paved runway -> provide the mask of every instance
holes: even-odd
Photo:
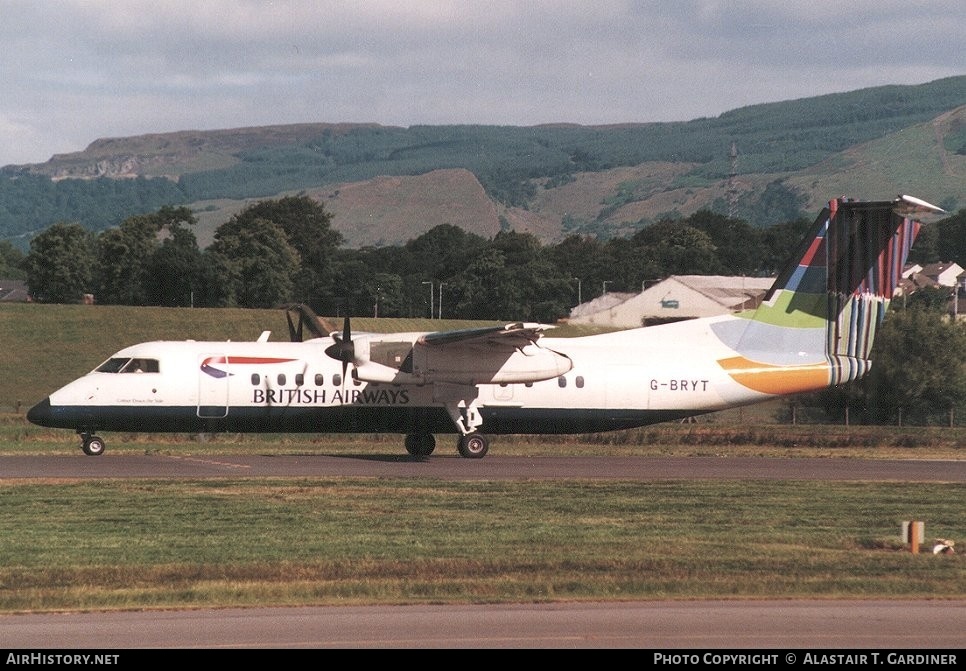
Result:
[[[48,456],[0,456],[0,478],[167,478],[345,476],[374,477],[422,477],[452,479],[553,479],[578,478],[642,480],[677,479],[768,479],[849,481],[966,482],[966,460],[886,460],[839,458],[678,457],[548,457],[488,456],[480,460],[449,456],[433,456],[421,460],[405,456],[257,455],[181,456],[175,453],[162,455]]]
[[[966,601],[775,601],[678,601],[497,605],[264,608],[186,611],[160,611],[87,614],[0,616],[0,647],[11,649],[57,649],[121,651],[118,663],[125,664],[124,650],[140,649],[365,648],[487,649],[530,648],[580,649],[627,648],[643,649],[842,650],[882,651],[882,664],[889,650],[959,650],[960,664],[965,658]],[[784,652],[770,664],[786,661]],[[651,658],[637,660],[651,664]]]

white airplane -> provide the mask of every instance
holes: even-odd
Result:
[[[457,450],[465,458],[483,458],[493,434],[566,434],[618,430],[674,420],[816,390],[858,379],[870,370],[869,352],[921,224],[909,215],[944,211],[912,196],[900,196],[890,201],[864,202],[837,198],[821,213],[797,253],[757,308],[724,315],[584,337],[550,338],[544,333],[553,326],[524,322],[466,330],[408,333],[352,333],[348,317],[342,330],[302,340],[303,318],[295,327],[290,318],[291,342],[270,342],[268,331],[252,342],[154,341],[123,348],[89,373],[59,389],[29,410],[27,418],[36,425],[77,430],[86,455],[102,455],[106,444],[96,431],[151,432],[213,432],[406,433],[405,448],[413,457],[428,457],[435,449],[435,433],[458,433]]]

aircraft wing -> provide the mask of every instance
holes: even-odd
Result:
[[[496,348],[517,349],[534,343],[542,336],[542,332],[555,326],[535,323],[514,322],[509,324],[475,328],[432,332],[424,335],[418,339],[418,343],[429,347],[450,345],[455,343],[466,344],[484,344]]]
[[[415,335],[415,339],[396,339],[390,334],[368,334],[353,338],[345,333],[335,335],[336,344],[325,351],[330,355],[356,365],[355,376],[363,381],[402,384],[445,383],[463,385],[535,382],[561,375],[570,370],[573,364],[567,356],[539,346],[536,342],[551,325],[517,322],[507,324],[476,328],[432,332]]]

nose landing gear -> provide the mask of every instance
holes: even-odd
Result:
[[[82,449],[85,454],[89,456],[99,456],[103,454],[106,448],[106,446],[102,438],[87,432],[81,433],[82,445]]]

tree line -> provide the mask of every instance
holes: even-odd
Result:
[[[91,294],[99,304],[268,308],[294,302],[306,303],[320,314],[407,317],[440,316],[440,304],[448,318],[557,320],[580,300],[589,300],[604,291],[637,291],[646,282],[672,274],[774,275],[808,222],[797,221],[764,230],[705,211],[681,221],[663,221],[646,227],[630,238],[603,241],[575,234],[554,245],[544,245],[534,235],[503,230],[490,240],[449,224],[441,224],[400,246],[343,249],[343,236],[332,227],[332,215],[320,203],[304,195],[256,202],[218,227],[209,247],[201,249],[191,228],[197,220],[187,207],[164,206],[154,213],[130,216],[118,226],[93,234],[78,223],[60,222],[37,234],[21,264],[34,301],[71,303]]]
[[[304,195],[256,202],[217,228],[212,245],[201,250],[191,227],[196,221],[189,208],[165,206],[153,213],[131,216],[116,227],[93,234],[77,223],[58,222],[35,237],[26,256],[7,246],[0,246],[0,276],[25,278],[34,301],[53,303],[82,302],[88,294],[99,304],[170,306],[271,308],[301,302],[319,314],[554,322],[567,315],[572,307],[608,291],[640,292],[648,283],[676,274],[775,276],[812,224],[803,218],[763,229],[708,211],[648,225],[630,237],[603,241],[575,234],[556,244],[543,245],[534,235],[503,230],[490,240],[449,224],[441,224],[400,246],[346,249],[324,206]],[[872,375],[864,380],[811,397],[810,404],[831,417],[850,411],[873,421],[890,421],[903,414],[911,422],[966,406],[966,324],[944,318],[950,295],[936,290],[916,292],[903,307],[895,305],[876,342],[878,353]],[[921,263],[966,258],[966,209],[927,228],[915,245],[913,259]]]
[[[164,206],[152,213],[130,216],[118,226],[94,233],[77,223],[59,221],[36,236],[22,259],[10,245],[0,246],[0,276],[25,278],[35,302],[78,303],[90,294],[99,304],[266,308],[297,302],[307,304],[320,314],[410,317],[439,316],[465,319],[522,319],[551,322],[567,315],[572,307],[608,291],[634,292],[673,273],[764,277],[776,275],[812,222],[802,218],[765,228],[704,210],[684,218],[642,225],[634,236],[605,240],[574,234],[555,244],[544,244],[534,235],[507,230],[488,239],[449,224],[440,224],[403,245],[345,250],[341,233],[332,227],[332,214],[307,195],[257,201],[217,228],[212,245],[201,250],[191,227],[197,220],[187,206]],[[917,242],[911,259],[920,262],[966,259],[966,211],[926,229]]]

